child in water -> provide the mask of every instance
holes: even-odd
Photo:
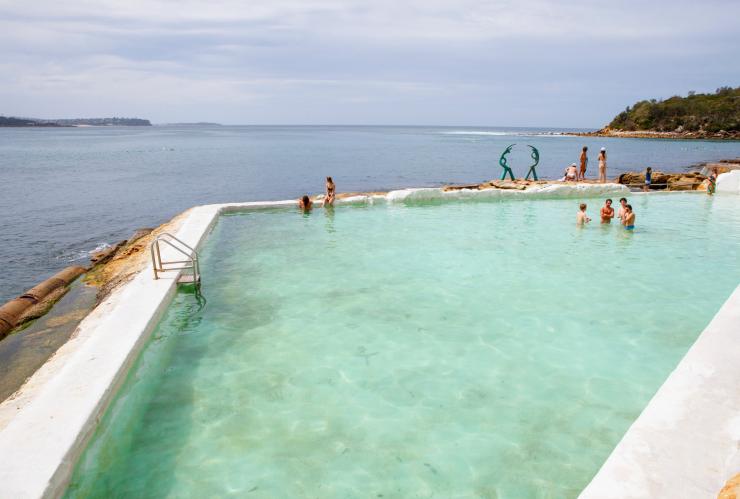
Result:
[[[578,213],[577,212],[577,217],[576,222],[578,226],[582,226],[591,221],[591,220],[586,214],[586,210],[587,206],[585,203],[581,203],[579,207],[580,209]]]

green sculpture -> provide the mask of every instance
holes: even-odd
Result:
[[[510,176],[511,180],[514,180],[513,170],[508,166],[507,161],[506,155],[510,153],[512,149],[515,144],[510,144],[505,150],[502,154],[499,160],[500,166],[504,169],[502,173],[501,180],[505,180],[507,174]]]
[[[513,180],[515,180],[512,169],[508,166],[507,157],[506,157],[511,151],[516,144],[510,144],[502,154],[499,160],[499,164],[503,169],[501,180],[505,180],[507,175]],[[528,180],[531,174],[536,182],[538,179],[536,171],[536,166],[538,165],[540,157],[539,152],[535,146],[527,145],[532,151],[531,156],[534,162],[530,167],[525,179]]]
[[[532,150],[531,156],[534,161],[534,163],[530,168],[525,178],[525,181],[529,179],[530,174],[532,174],[535,181],[539,180],[538,179],[535,169],[539,162],[539,154],[538,150],[534,146],[528,145]]]

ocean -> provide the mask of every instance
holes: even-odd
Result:
[[[583,144],[591,150],[588,177],[596,177],[596,156],[600,147],[608,148],[608,177],[630,170],[640,170],[648,166],[665,171],[681,171],[700,162],[740,157],[740,142],[624,139],[554,135],[552,129],[479,127],[283,126],[165,126],[143,127],[0,128],[0,224],[3,234],[0,250],[0,304],[70,264],[87,264],[90,252],[131,236],[136,228],[157,226],[190,206],[208,203],[285,199],[324,192],[324,176],[332,175],[339,191],[370,191],[482,181],[500,177],[499,157],[507,145],[517,143],[508,160],[518,178],[524,176],[531,162],[528,144],[538,148],[541,160],[537,170],[541,178],[559,178],[567,165],[577,160]]]

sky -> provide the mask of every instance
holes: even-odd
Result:
[[[0,0],[0,115],[47,118],[124,116],[147,118],[156,123],[208,121],[226,124],[341,124],[534,126],[599,128],[634,101],[740,85],[740,0],[669,1],[531,0],[261,0],[257,1],[127,0]]]

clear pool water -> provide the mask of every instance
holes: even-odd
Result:
[[[310,213],[270,210],[222,217],[203,249],[204,291],[209,303],[200,312],[192,295],[180,292],[138,361],[80,461],[67,494],[71,497],[421,497],[550,498],[573,497],[586,485],[634,419],[740,280],[740,199],[689,194],[654,194],[630,199],[637,214],[637,231],[628,234],[618,226],[574,226],[578,200],[529,200],[351,207]],[[594,219],[600,200],[588,200]]]

